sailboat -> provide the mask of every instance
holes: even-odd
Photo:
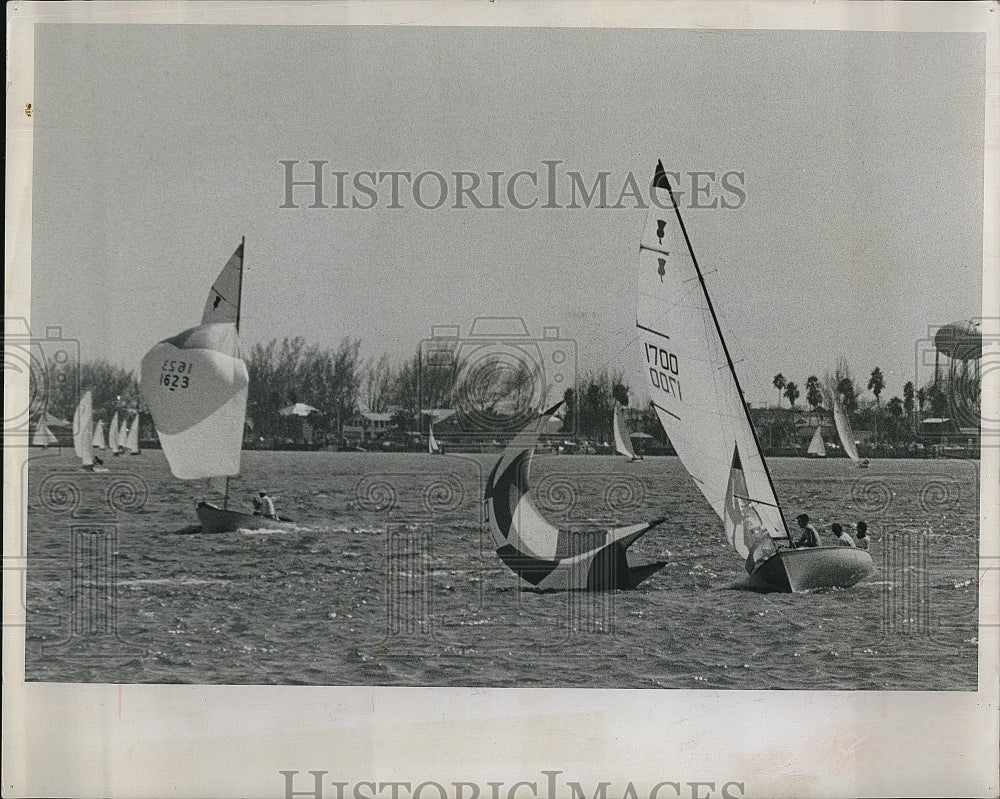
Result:
[[[242,241],[213,284],[204,309],[201,324],[160,342],[147,353],[141,364],[140,389],[152,416],[163,451],[175,477],[186,480],[225,478],[223,507],[200,501],[196,510],[204,533],[213,533],[289,526],[291,519],[277,519],[228,509],[229,478],[240,473],[249,379],[247,368],[240,351],[239,330],[244,253]]]
[[[826,457],[826,449],[821,432],[821,428],[817,425],[807,450],[807,455],[818,457]]]
[[[664,519],[622,527],[579,533],[561,531],[545,519],[530,498],[529,470],[539,436],[553,425],[557,428],[563,422],[555,415],[561,402],[515,436],[487,478],[484,501],[492,538],[499,558],[521,578],[539,590],[608,590],[634,588],[665,566],[665,562],[656,562],[635,566],[629,564],[626,552],[627,548],[653,528],[662,523]]]
[[[133,418],[126,434],[124,444],[124,448],[131,455],[140,455],[139,438],[139,416],[138,411]]]
[[[121,454],[121,447],[119,439],[118,412],[116,409],[109,424],[108,435],[108,450],[111,454],[116,456]]]
[[[627,426],[622,418],[624,410],[620,404],[616,403],[614,408],[613,417],[613,429],[616,453],[628,457],[630,461],[642,460],[641,456],[636,454],[630,437],[627,433]]]
[[[74,449],[82,464],[83,470],[93,472],[106,472],[109,470],[103,466],[99,458],[94,457],[94,438],[92,414],[92,391],[86,391],[75,411],[72,424]]]
[[[651,211],[642,235],[638,268],[637,326],[642,347],[642,359],[653,407],[683,465],[722,522],[725,534],[749,575],[745,586],[761,590],[795,592],[824,587],[849,587],[871,574],[875,567],[868,552],[840,546],[794,548],[773,483],[754,430],[733,363],[662,163],[658,163],[652,184]]]
[[[31,441],[32,446],[47,447],[51,445],[58,444],[58,439],[51,431],[48,426],[45,419],[44,413],[38,422]]]
[[[102,450],[106,449],[103,420],[98,420],[94,432],[92,440],[92,448],[96,450]]]
[[[440,454],[440,447],[434,435],[433,428],[433,422],[431,422],[429,426],[428,449],[429,454]]]
[[[836,391],[831,389],[834,419],[841,445],[850,460],[860,468],[867,468],[869,464],[869,458],[860,458],[849,419]]]

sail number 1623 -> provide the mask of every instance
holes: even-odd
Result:
[[[178,388],[187,388],[190,382],[189,378],[193,368],[193,364],[182,360],[172,359],[164,360],[161,370],[161,376],[160,383],[165,386],[171,391],[175,391]]]
[[[660,347],[647,343],[645,343],[645,351],[652,387],[660,389],[666,393],[675,395],[678,400],[683,400],[679,381],[678,364],[677,356]]]

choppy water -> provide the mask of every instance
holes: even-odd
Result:
[[[801,595],[759,594],[725,589],[745,574],[723,539],[720,524],[676,458],[651,458],[638,465],[603,456],[540,457],[532,469],[537,503],[554,522],[576,529],[670,517],[628,551],[632,563],[666,559],[669,565],[636,590],[595,594],[526,592],[496,557],[481,524],[481,483],[498,456],[244,452],[244,477],[233,484],[237,501],[266,486],[281,512],[297,519],[296,530],[197,535],[194,501],[207,495],[204,485],[174,480],[160,452],[110,459],[113,473],[81,474],[70,454],[37,454],[29,468],[26,678],[45,681],[135,683],[153,682],[357,685],[975,690],[977,669],[978,462],[881,460],[864,472],[841,460],[774,459],[769,462],[788,516],[807,511],[824,534],[832,521],[868,520],[878,570],[871,580],[851,589]]]

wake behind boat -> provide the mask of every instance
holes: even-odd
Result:
[[[655,196],[641,240],[638,273],[637,322],[653,407],[683,465],[723,523],[726,536],[750,576],[747,585],[760,590],[798,592],[818,588],[851,586],[872,573],[875,567],[868,552],[839,546],[794,549],[722,332],[662,163],[658,163],[651,189]]]
[[[239,327],[245,242],[241,242],[213,285],[204,309],[201,324],[162,341],[151,349],[142,360],[140,390],[150,410],[164,454],[175,477],[186,480],[224,478],[223,508],[206,502],[199,503],[197,509],[203,532],[214,533],[288,525],[291,520],[229,510],[229,478],[239,475],[249,382],[248,371],[240,350]]]

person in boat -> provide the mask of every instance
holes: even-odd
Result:
[[[262,516],[269,519],[278,519],[273,502],[266,492],[262,490],[252,501],[254,509],[253,515],[258,516]]]
[[[838,545],[853,548],[857,547],[854,541],[839,523],[833,523],[831,529],[836,539]]]
[[[867,525],[865,521],[861,520],[855,524],[857,542],[856,545],[858,549],[868,551],[870,543],[867,533]]]
[[[810,523],[809,516],[803,513],[797,516],[796,520],[798,525],[802,532],[800,536],[794,543],[794,547],[816,547],[820,545],[819,535],[814,526]]]

